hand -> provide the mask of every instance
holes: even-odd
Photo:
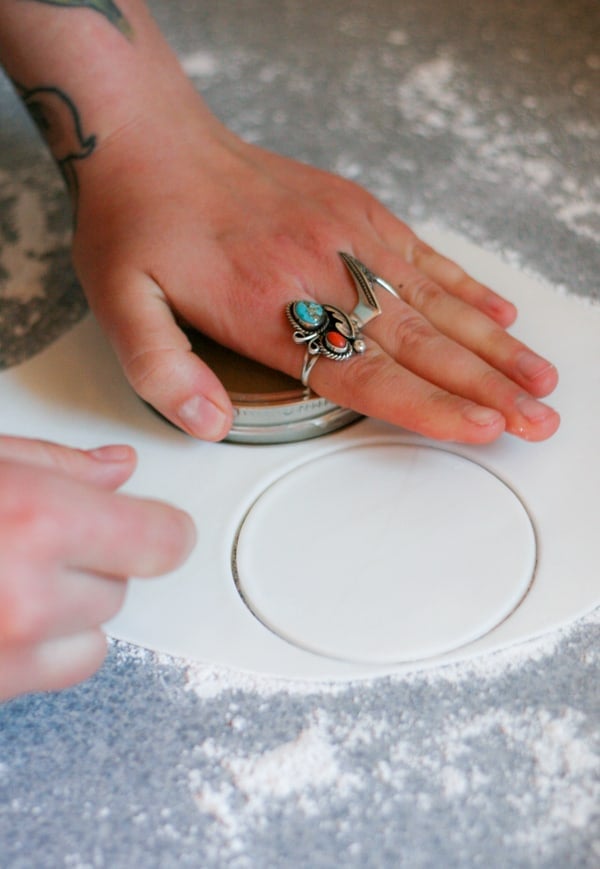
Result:
[[[530,441],[548,438],[559,425],[558,415],[538,399],[550,393],[558,382],[555,368],[504,331],[517,316],[514,306],[466,275],[458,266],[436,253],[365,191],[348,181],[245,144],[212,119],[195,93],[182,84],[180,104],[154,102],[151,116],[141,116],[110,139],[81,168],[81,188],[74,251],[76,267],[95,313],[110,337],[132,386],[164,415],[192,435],[214,440],[224,437],[232,421],[229,398],[214,374],[193,355],[178,323],[186,322],[240,353],[299,378],[305,349],[293,343],[284,311],[286,302],[303,298],[332,303],[350,312],[356,303],[355,289],[337,252],[348,251],[399,290],[401,301],[379,292],[384,313],[366,327],[367,351],[340,363],[320,357],[311,375],[310,385],[318,393],[339,404],[438,439],[477,443],[491,442],[505,430]]]
[[[40,441],[0,436],[0,700],[31,691],[60,689],[88,677],[99,667],[106,653],[106,640],[99,626],[117,612],[123,602],[128,575],[154,576],[175,568],[186,556],[194,543],[194,531],[190,518],[167,504],[134,498],[114,492],[131,474],[136,463],[133,449],[123,446],[110,446],[86,452]]]

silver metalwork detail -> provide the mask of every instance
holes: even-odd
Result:
[[[320,355],[338,361],[342,361],[349,358],[355,353],[365,353],[366,345],[361,332],[362,328],[381,313],[381,308],[374,291],[374,285],[378,285],[398,298],[392,286],[376,275],[358,260],[349,254],[340,251],[340,256],[352,276],[359,299],[358,303],[350,315],[335,305],[321,304],[311,300],[296,300],[286,305],[286,313],[293,329],[293,339],[297,344],[306,344],[306,349],[301,376],[302,384],[307,387],[310,374]]]

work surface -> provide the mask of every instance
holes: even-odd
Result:
[[[500,653],[425,672],[335,686],[287,683],[155,655],[125,644],[113,644],[103,670],[86,684],[61,694],[18,699],[0,708],[0,866],[5,867],[194,867],[597,866],[600,859],[598,724],[598,612],[566,629]],[[210,1],[151,5],[197,86],[224,121],[250,140],[357,179],[411,223],[434,221],[488,248],[560,290],[598,298],[600,219],[597,161],[600,126],[600,12],[596,2],[460,2],[272,2],[256,0],[226,4]],[[14,365],[41,349],[81,318],[86,308],[68,263],[68,213],[60,179],[5,80],[0,81],[0,264],[9,275],[0,279],[0,365]],[[32,242],[29,254],[19,247],[10,228],[26,226]],[[30,275],[16,291],[10,272]]]

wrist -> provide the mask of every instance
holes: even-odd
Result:
[[[157,119],[171,117],[173,126],[186,129],[186,113],[196,118],[196,135],[213,136],[220,126],[199,97],[141,0],[123,0],[119,5],[122,21],[114,22],[88,6],[61,7],[56,4],[8,2],[0,7],[0,55],[2,62],[47,142],[72,192],[80,177],[109,160],[100,160],[100,153],[117,150],[111,144],[123,140],[136,141],[136,148],[142,152],[153,145],[151,141],[144,142],[144,136],[157,138]],[[166,139],[169,130],[163,129],[160,134]]]

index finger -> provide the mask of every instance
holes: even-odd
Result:
[[[103,575],[121,578],[132,576],[156,576],[174,569],[185,560],[195,542],[195,529],[191,518],[184,512],[166,503],[107,491],[49,471],[36,479],[35,500],[31,507],[38,517],[35,553],[42,559],[52,558],[72,568]]]
[[[157,576],[173,570],[187,558],[195,543],[196,535],[193,522],[186,513],[162,502],[137,498],[121,494],[110,495],[100,491],[95,494],[94,509],[80,513],[76,521],[67,556],[67,563],[72,567],[111,576],[124,577],[134,576],[147,577]]]

